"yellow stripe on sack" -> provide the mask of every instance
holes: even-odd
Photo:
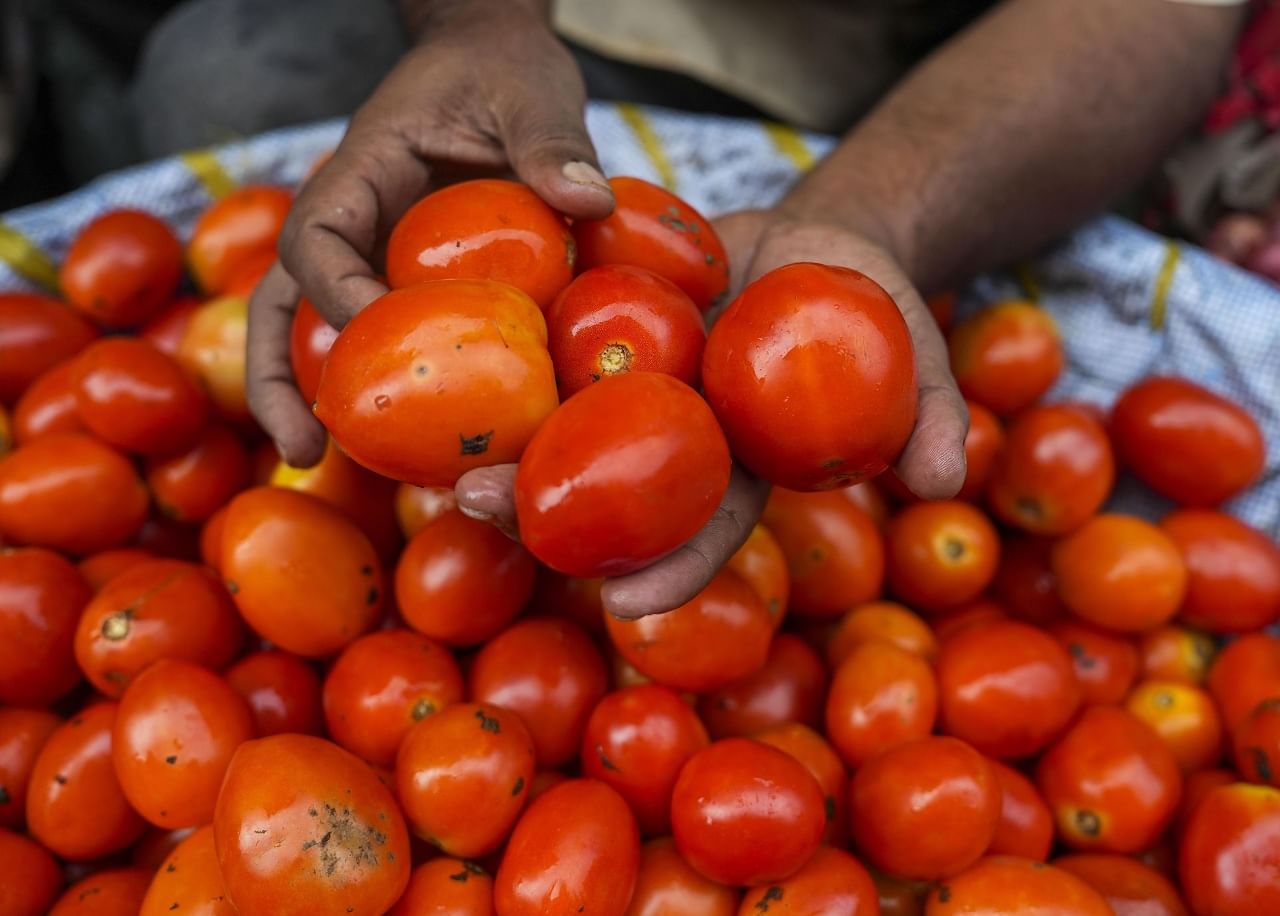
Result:
[[[620,115],[633,132],[658,175],[662,184],[668,191],[676,192],[676,178],[675,173],[662,145],[648,118],[639,106],[629,103],[620,103],[616,106]]]
[[[195,150],[180,154],[179,158],[212,198],[216,199],[224,196],[236,188],[236,183],[226,171],[214,153],[208,150]]]
[[[1039,304],[1041,297],[1039,284],[1029,264],[1021,264],[1014,268],[1014,275],[1022,287],[1027,298],[1032,304]]]
[[[1181,255],[1180,247],[1176,241],[1170,239],[1165,242],[1165,257],[1157,275],[1151,305],[1149,322],[1152,330],[1161,330],[1165,323],[1168,304],[1168,297]]]
[[[28,238],[6,223],[0,221],[0,263],[4,263],[21,276],[49,290],[56,290],[58,285],[58,274],[55,265],[43,251]]]
[[[808,171],[816,163],[816,158],[809,148],[800,132],[786,125],[774,122],[763,122],[763,127],[777,151],[787,159],[801,172]]]

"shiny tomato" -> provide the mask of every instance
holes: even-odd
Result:
[[[1050,564],[1053,541],[1045,538],[1025,537],[1011,537],[1001,543],[1000,561],[992,585],[992,593],[1014,616],[1039,626],[1061,618],[1067,611],[1057,594],[1057,581]]]
[[[823,842],[840,847],[846,844],[848,821],[848,774],[842,761],[832,746],[814,730],[800,723],[786,723],[759,732],[754,736],[755,740],[788,753],[803,765],[817,781],[825,797],[824,811],[826,822]]]
[[[470,697],[473,701],[505,707],[520,715],[533,737],[539,765],[555,767],[569,762],[578,753],[590,713],[608,690],[608,674],[604,661],[584,630],[564,619],[531,619],[516,623],[487,643],[475,657],[469,676]]]
[[[1123,392],[1112,409],[1110,431],[1119,460],[1151,488],[1185,506],[1208,507],[1217,505],[1251,485],[1263,471],[1266,446],[1256,420],[1236,403],[1186,379],[1155,376],[1144,379]]]
[[[1179,876],[1191,910],[1198,916],[1249,916],[1280,911],[1280,789],[1235,783],[1212,790],[1191,815],[1181,842]]]
[[[98,871],[78,881],[67,888],[48,912],[48,916],[139,916],[140,908],[152,878],[151,870],[135,867],[118,867]]]
[[[158,510],[167,517],[183,522],[191,523],[204,521],[248,484],[249,468],[247,451],[238,436],[225,426],[216,423],[206,426],[192,446],[179,454],[149,459],[146,466],[146,480]]]
[[[1138,652],[1130,638],[1069,620],[1051,624],[1047,629],[1063,646],[1069,654],[1085,704],[1120,704],[1127,696],[1140,674]]]
[[[1105,897],[1117,916],[1186,916],[1187,910],[1173,884],[1164,876],[1130,857],[1111,854],[1072,854],[1055,859],[1053,865],[1078,877]]]
[[[974,599],[984,591],[994,577],[999,559],[1000,543],[995,527],[981,511],[961,501],[920,502],[906,507],[889,521],[885,534],[887,576],[891,590],[911,606],[926,610],[944,609]]]
[[[917,655],[884,642],[869,642],[855,648],[836,671],[827,697],[825,715],[826,733],[847,765],[855,769],[883,751],[926,736],[932,731],[937,713],[937,681],[929,664]]]
[[[936,639],[941,644],[971,627],[996,621],[1010,620],[1010,615],[1000,603],[990,598],[980,598],[943,613],[932,616],[930,621]]]
[[[42,548],[0,550],[0,702],[16,705],[47,705],[65,694],[81,680],[73,652],[74,634],[81,611],[92,595],[90,588],[75,567],[61,556]]]
[[[1139,646],[1142,674],[1147,678],[1188,683],[1198,685],[1204,683],[1217,652],[1217,645],[1213,638],[1202,632],[1176,624],[1171,624],[1140,634]]]
[[[199,539],[199,547],[200,559],[213,570],[220,573],[222,548],[222,537],[227,511],[226,504],[211,515],[200,528]]]
[[[775,883],[759,885],[747,891],[738,910],[739,916],[756,916],[764,912],[781,916],[805,916],[817,913],[837,913],[849,916],[880,916],[877,888],[866,868],[851,855],[838,849],[827,847],[819,849],[805,865],[792,875]]]
[[[75,554],[93,553],[123,543],[138,531],[147,513],[148,493],[131,462],[115,450],[84,434],[66,434],[42,438],[22,447],[0,460],[0,533],[7,541],[37,545]]]
[[[70,359],[50,368],[33,380],[18,399],[12,415],[13,438],[20,446],[43,436],[87,431],[80,419],[76,399],[76,378],[78,370],[76,360]]]
[[[1175,814],[1182,785],[1177,760],[1159,735],[1146,723],[1119,707],[1097,706],[1087,708],[1070,729],[1041,757],[1037,770],[1037,786],[1053,812],[1060,840],[1069,847],[1089,851],[1135,853],[1152,846]]]
[[[274,247],[259,250],[239,261],[229,275],[224,289],[219,295],[236,296],[248,300],[267,272],[277,260]]]
[[[332,654],[375,625],[381,614],[383,586],[380,564],[367,537],[340,512],[317,498],[279,488],[261,487],[243,492],[229,504],[223,530],[220,570],[245,621],[261,635],[285,650],[308,657],[320,657]]]
[[[492,916],[494,909],[493,879],[484,869],[474,863],[449,857],[441,857],[419,864],[411,874],[407,889],[387,916],[418,916],[422,914],[437,913],[453,916]]]
[[[842,488],[839,492],[847,499],[867,514],[878,527],[882,529],[887,522],[890,512],[890,508],[888,500],[879,487],[877,480]]]
[[[777,485],[803,491],[839,488],[872,478],[893,463],[904,446],[915,424],[917,391],[914,348],[905,321],[891,297],[871,279],[853,270],[801,262],[778,268],[748,285],[712,328],[703,358],[703,380],[707,398],[724,428],[734,454],[755,473]],[[841,391],[842,409],[830,410],[830,392]]]
[[[724,568],[703,591],[689,602],[669,612],[626,621],[609,615],[605,618],[609,637],[621,655],[643,674],[657,682],[676,689],[703,692],[716,689],[755,672],[765,664],[774,629],[764,603],[733,571]]]
[[[237,296],[227,296],[207,301],[198,307],[191,316],[174,357],[204,388],[218,413],[226,419],[236,422],[248,422],[251,418],[245,397],[245,353],[247,333],[247,299]]]
[[[171,356],[176,356],[182,338],[193,314],[200,304],[200,300],[194,296],[184,295],[172,301],[153,318],[139,329],[138,336],[146,340],[159,350]]]
[[[521,290],[544,311],[573,277],[576,251],[567,223],[528,187],[513,181],[481,178],[438,189],[409,208],[395,226],[387,242],[386,265],[388,282],[396,289],[434,280],[498,281]]]
[[[1185,510],[1172,513],[1162,520],[1160,527],[1176,544],[1188,572],[1188,587],[1178,616],[1185,622],[1213,633],[1234,633],[1265,627],[1280,619],[1280,547],[1264,534],[1225,514],[1206,510]]]
[[[929,895],[923,916],[958,916],[962,914],[1042,914],[1056,916],[1117,916],[1106,899],[1083,880],[1068,872],[1039,861],[1012,856],[993,855],[982,859],[970,868],[934,888]]]
[[[602,220],[576,222],[572,229],[577,244],[578,266],[584,270],[609,265],[628,265],[644,269],[664,278],[683,290],[703,312],[722,301],[728,292],[729,275],[726,251],[712,224],[683,200],[661,187],[634,177],[617,177],[610,180],[615,199],[615,206],[610,216]]]
[[[827,669],[820,655],[797,635],[782,633],[773,638],[764,666],[743,678],[706,693],[699,698],[698,710],[712,737],[716,739],[735,736],[750,736],[763,729],[789,722],[796,722],[816,726],[820,723],[828,678]]]
[[[59,287],[70,303],[99,324],[114,327],[134,326],[153,317],[171,298],[182,276],[182,248],[172,230],[163,222],[150,214],[136,210],[113,210],[100,215],[85,226],[72,241],[59,271]]]
[[[211,295],[218,295],[223,292],[241,262],[264,251],[273,251],[279,234],[292,203],[292,194],[283,188],[252,185],[237,189],[216,201],[203,212],[196,222],[186,252],[191,271],[202,290]]]
[[[240,912],[290,916],[315,913],[319,901],[328,912],[384,913],[400,897],[409,879],[410,855],[408,830],[392,794],[368,765],[330,742],[310,736],[278,735],[243,743],[230,762],[213,818],[215,848],[228,895]]]
[[[955,498],[970,501],[979,501],[984,493],[997,455],[1004,443],[1004,432],[1001,423],[991,411],[974,401],[966,401],[969,417],[969,425],[964,442],[967,465],[965,481]]]
[[[75,355],[97,336],[97,331],[89,321],[56,299],[38,294],[5,292],[0,294],[0,403],[11,406],[34,380],[50,369]]]
[[[664,837],[648,841],[641,847],[639,868],[634,892],[624,916],[667,916],[678,913],[690,916],[736,916],[740,892],[702,876],[682,859],[671,838]]]
[[[326,322],[308,299],[302,298],[292,320],[290,340],[290,361],[294,379],[304,400],[309,404],[315,401],[322,369],[328,353],[340,332]]]
[[[0,827],[17,829],[24,825],[28,784],[37,756],[49,737],[62,721],[58,716],[47,710],[9,706],[0,709]]]
[[[224,676],[228,684],[246,700],[252,716],[255,734],[260,737],[283,733],[318,734],[323,727],[320,679],[308,663],[296,656],[276,649],[248,654],[225,671]]]
[[[990,760],[990,764],[996,776],[1001,794],[1001,813],[995,835],[986,854],[1015,855],[1039,861],[1046,861],[1053,842],[1054,828],[1052,815],[1032,782],[1021,772],[1000,761]]]
[[[141,906],[140,916],[170,916],[174,913],[194,913],[198,916],[236,916],[236,911],[226,896],[226,887],[219,869],[212,825],[205,825],[194,831],[174,848],[156,871]]]
[[[101,551],[91,555],[80,561],[77,565],[78,570],[95,593],[118,575],[135,567],[155,560],[156,556],[148,551],[138,547],[123,547]]]
[[[1184,775],[1215,766],[1221,758],[1224,744],[1224,732],[1220,717],[1212,699],[1207,692],[1193,685],[1149,679],[1139,684],[1125,701],[1125,709],[1152,727],[1173,754]]]
[[[1280,697],[1273,697],[1260,703],[1254,710],[1235,730],[1232,736],[1232,751],[1236,768],[1243,777],[1251,782],[1280,786]]]
[[[891,748],[862,765],[853,776],[850,794],[851,831],[856,844],[871,864],[894,876],[931,880],[949,877],[969,867],[985,852],[995,835],[1001,818],[1002,792],[994,770],[985,758],[966,743],[951,737],[926,737]]]
[[[63,884],[63,874],[57,862],[47,849],[27,837],[7,829],[0,828],[0,911],[10,916],[47,916],[49,908],[57,896]]]
[[[402,483],[397,486],[394,503],[397,520],[404,538],[411,539],[428,524],[452,509],[456,508],[456,498],[453,488],[437,487],[421,487]]]
[[[936,637],[925,621],[901,604],[889,601],[874,601],[856,606],[841,618],[840,623],[830,637],[825,648],[827,661],[834,671],[860,645],[870,642],[887,642],[930,661],[936,657],[938,646]]]
[[[726,565],[735,572],[754,590],[764,603],[776,628],[781,625],[787,614],[790,579],[785,556],[777,540],[765,525],[756,523],[745,542],[734,554]]]
[[[1114,459],[1104,430],[1096,421],[1068,406],[1052,405],[1030,408],[1013,419],[1007,427],[1005,445],[997,457],[987,489],[988,502],[997,517],[1008,524],[1035,534],[1058,535],[1069,533],[1094,515],[1110,494],[1115,474]]]
[[[1028,302],[1004,302],[983,310],[958,324],[951,333],[949,345],[952,370],[963,394],[1002,416],[1007,416],[1032,404],[1051,388],[1063,369],[1064,355],[1058,329],[1049,313]]]
[[[1209,670],[1206,684],[1222,715],[1223,724],[1232,734],[1242,721],[1263,701],[1274,696],[1280,696],[1280,638],[1264,633],[1255,633],[1243,636],[1233,641],[1220,651]]]

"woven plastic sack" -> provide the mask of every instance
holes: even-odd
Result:
[[[1049,399],[1073,398],[1108,406],[1122,389],[1147,374],[1166,373],[1189,377],[1243,404],[1261,423],[1269,450],[1264,480],[1225,508],[1280,540],[1280,290],[1193,247],[1178,245],[1119,219],[1106,217],[1089,224],[1042,258],[1012,274],[982,277],[962,296],[961,315],[992,301],[1032,296],[1055,317],[1063,333],[1069,365]],[[296,183],[341,138],[342,122],[327,123],[278,131],[212,150],[136,167],[102,178],[67,196],[0,216],[0,290],[35,287],[32,277],[47,281],[78,228],[105,209],[128,206],[146,209],[171,222],[184,236],[213,194],[236,182]],[[593,103],[587,121],[607,173],[636,175],[667,186],[708,215],[775,202],[801,172],[832,147],[834,140],[756,122]],[[1155,519],[1169,506],[1131,481],[1121,481],[1112,505]]]

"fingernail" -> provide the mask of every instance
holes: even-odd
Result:
[[[482,522],[492,522],[495,517],[493,514],[462,505],[457,506],[464,515],[474,520]]]
[[[607,181],[600,171],[590,164],[582,161],[572,161],[565,164],[562,168],[562,174],[570,181],[580,184],[589,184],[597,186],[612,193]]]

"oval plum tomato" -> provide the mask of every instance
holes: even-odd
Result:
[[[46,916],[63,883],[63,873],[57,862],[47,849],[31,839],[7,829],[0,828],[0,911],[13,916]]]
[[[937,684],[933,670],[923,658],[887,643],[869,642],[855,648],[836,671],[826,701],[825,718],[827,735],[847,765],[855,769],[883,751],[928,735],[932,731],[937,713]]]
[[[63,557],[43,548],[0,550],[0,702],[15,705],[47,705],[65,694],[81,680],[73,652],[74,633],[82,610],[92,596],[90,588],[76,568]]]
[[[678,913],[700,916],[735,916],[738,911],[739,891],[710,880],[700,874],[682,859],[670,837],[652,839],[641,847],[639,867],[634,892],[624,916],[667,916]]]
[[[583,775],[608,784],[618,792],[632,809],[642,834],[659,835],[669,831],[672,791],[681,768],[693,754],[708,744],[707,732],[698,716],[678,694],[667,688],[652,684],[626,688],[606,695],[593,710],[582,739],[581,756]]]
[[[818,850],[807,863],[792,875],[775,883],[759,885],[747,891],[738,910],[739,916],[756,916],[763,912],[785,916],[800,916],[817,913],[837,913],[843,916],[880,916],[877,888],[866,868],[848,853],[835,848],[825,847]]]
[[[982,859],[970,868],[934,888],[929,895],[923,916],[959,916],[965,914],[1035,913],[1056,916],[1116,916],[1106,899],[1083,880],[1066,871],[1039,861],[1012,856],[993,855]]]
[[[273,251],[292,203],[292,193],[282,188],[256,185],[239,188],[222,197],[207,208],[196,221],[186,254],[191,271],[202,290],[211,295],[221,295],[241,262],[263,251]]]
[[[77,564],[78,569],[95,594],[104,586],[118,575],[135,567],[155,560],[156,556],[148,551],[138,547],[124,547],[106,550],[90,555]]]
[[[614,264],[588,269],[561,292],[547,310],[548,346],[556,372],[561,398],[566,398],[606,376],[632,371],[648,371],[668,374],[697,389],[707,331],[701,314],[690,298],[671,282],[640,268]]]
[[[251,418],[245,397],[245,357],[247,333],[247,299],[236,296],[227,296],[206,301],[193,311],[174,357],[204,388],[217,411],[223,418],[236,422],[248,422]]]
[[[815,779],[803,765],[789,754],[751,739],[733,738],[713,743],[692,756],[681,771],[673,793],[671,813],[673,838],[683,859],[711,880],[730,885],[751,885],[780,880],[795,873],[818,849],[825,826],[825,798]]]
[[[1052,623],[1047,629],[1068,652],[1085,704],[1102,704],[1115,705],[1123,702],[1139,675],[1138,651],[1130,638],[1069,620]]]
[[[1280,548],[1264,534],[1223,513],[1203,510],[1181,510],[1166,516],[1160,523],[1161,530],[1176,544],[1188,572],[1187,591],[1178,617],[1185,622],[1213,633],[1242,632],[1267,626],[1280,619]]]
[[[1209,670],[1206,684],[1222,715],[1223,722],[1229,732],[1234,732],[1241,722],[1263,701],[1274,696],[1280,696],[1280,638],[1264,633],[1254,633],[1242,636],[1227,644],[1219,653]]]
[[[438,189],[410,207],[395,226],[387,242],[386,267],[389,284],[394,290],[428,281],[445,280],[497,281],[520,289],[544,311],[572,279],[576,253],[573,238],[564,219],[542,201],[530,188],[514,181],[479,178]]]
[[[745,542],[734,554],[726,565],[740,576],[757,594],[765,604],[775,627],[779,627],[787,614],[790,579],[785,556],[777,540],[765,525],[756,523]]]
[[[820,655],[799,637],[788,633],[775,635],[763,666],[751,674],[701,695],[698,702],[698,711],[710,734],[715,739],[737,736],[750,736],[763,729],[793,721],[817,727],[821,720],[828,678],[826,667]]]
[[[138,330],[138,336],[152,344],[155,348],[171,356],[176,356],[182,338],[193,314],[201,302],[195,296],[183,295],[174,300]]]
[[[1057,594],[1057,581],[1050,563],[1053,541],[1043,538],[1019,536],[1005,539],[1001,545],[1000,560],[992,585],[992,594],[1015,616],[1033,624],[1044,625],[1068,613]]]
[[[617,176],[609,181],[615,195],[615,206],[610,216],[602,220],[576,222],[572,229],[577,244],[578,266],[584,270],[609,265],[628,265],[644,269],[666,279],[681,289],[704,312],[721,302],[728,292],[729,274],[725,249],[712,224],[684,201],[663,188],[638,178]]]
[[[416,632],[393,628],[364,635],[347,646],[331,666],[324,680],[323,705],[330,738],[341,746],[374,764],[391,765],[402,740],[415,723],[463,699],[463,675],[447,649]]]
[[[670,376],[651,372],[631,372],[601,380],[568,400],[537,431],[521,459],[515,482],[515,505],[522,543],[541,561],[560,572],[581,578],[622,575],[639,569],[679,548],[711,518],[728,486],[731,462],[727,444],[709,408],[693,389]]]
[[[1112,409],[1110,431],[1119,460],[1152,489],[1184,506],[1211,507],[1224,501],[1256,481],[1264,468],[1265,444],[1256,420],[1236,403],[1186,379],[1156,376],[1145,378],[1122,393]]]
[[[1215,640],[1206,634],[1178,624],[1171,624],[1141,634],[1139,645],[1141,668],[1144,677],[1199,685],[1204,683],[1218,650]]]
[[[25,824],[28,785],[37,755],[49,737],[62,721],[57,715],[45,710],[9,706],[0,709],[0,827],[19,829]]]
[[[339,332],[325,321],[308,299],[302,298],[299,303],[292,320],[290,340],[290,361],[294,379],[304,400],[309,404],[315,401],[322,368],[329,352]]]
[[[1102,514],[1091,519],[1054,545],[1050,558],[1060,598],[1077,617],[1109,629],[1128,632],[1146,631],[1167,622],[1178,610],[1187,588],[1187,572],[1175,543],[1158,528],[1141,519],[1121,514]]]
[[[1186,916],[1187,911],[1174,885],[1164,876],[1130,857],[1111,854],[1073,854],[1054,859],[1053,866],[1078,877],[1105,897],[1117,916]]]
[[[705,589],[687,603],[671,611],[626,621],[607,614],[607,633],[620,654],[641,673],[662,684],[680,690],[704,692],[727,685],[760,669],[765,663],[773,633],[772,623],[761,599],[733,571],[723,568]]]
[[[989,598],[980,598],[940,614],[934,615],[930,621],[934,634],[940,645],[962,632],[975,626],[996,621],[1010,620],[1010,616],[1001,604]]]
[[[245,621],[258,633],[282,649],[307,657],[322,657],[336,652],[376,624],[381,614],[383,595],[382,571],[373,547],[364,533],[336,509],[312,496],[272,487],[260,487],[243,492],[229,503],[223,532],[220,570]]]
[[[874,601],[856,606],[844,616],[826,644],[826,660],[834,671],[860,645],[871,642],[887,642],[932,662],[938,651],[937,639],[924,620],[901,604],[889,601]]]
[[[141,906],[140,916],[170,916],[174,913],[194,913],[198,916],[236,916],[236,911],[226,896],[226,887],[219,869],[212,825],[205,825],[193,832],[175,847],[156,871]]]
[[[77,363],[73,358],[50,368],[35,379],[19,398],[13,411],[12,420],[14,439],[20,446],[46,435],[85,432],[85,425],[80,421],[76,399],[76,385]]]
[[[1005,446],[996,458],[987,490],[988,503],[996,516],[1008,524],[1034,534],[1061,535],[1078,528],[1100,508],[1110,494],[1115,474],[1114,459],[1103,426],[1070,406],[1050,405],[1030,408],[1013,419],[1006,428]]]
[[[105,212],[87,224],[73,240],[59,271],[59,287],[70,303],[98,323],[110,327],[135,326],[151,318],[170,300],[182,276],[182,248],[174,233],[165,223],[148,213],[128,209]]]
[[[839,493],[801,493],[774,487],[764,511],[764,521],[782,549],[790,576],[790,610],[799,617],[832,618],[847,612],[853,606],[873,600],[880,595],[884,578],[885,552],[880,532],[868,515]]]
[[[1097,706],[1087,708],[1069,730],[1042,755],[1037,770],[1037,785],[1055,817],[1060,840],[1071,848],[1106,852],[1135,853],[1152,846],[1176,813],[1182,782],[1176,758],[1156,732],[1147,724],[1119,707]]]
[[[406,539],[411,539],[425,526],[450,510],[456,508],[456,497],[453,489],[442,487],[422,487],[401,483],[397,487],[394,503],[397,520],[403,535]]]
[[[1039,861],[1046,861],[1053,843],[1054,827],[1052,815],[1032,782],[1021,772],[1000,761],[990,760],[990,764],[996,776],[1001,794],[1001,815],[995,834],[986,854],[1015,855]]]
[[[1223,726],[1213,701],[1207,692],[1193,685],[1158,681],[1144,681],[1135,688],[1126,701],[1125,708],[1133,715],[1150,725],[1169,748],[1184,775],[1215,766],[1222,757],[1224,739]]]
[[[952,371],[963,394],[1001,416],[1008,416],[1032,404],[1052,387],[1062,371],[1064,356],[1058,329],[1049,313],[1029,303],[1016,301],[997,304],[981,311],[958,324],[951,333],[949,344]]]
[[[47,916],[139,916],[140,908],[152,878],[152,871],[137,867],[118,867],[98,871],[78,881],[66,889],[49,911]]]
[[[255,733],[259,738],[281,733],[318,734],[323,726],[320,678],[306,662],[296,656],[277,650],[250,653],[225,671],[224,676],[228,684],[245,699],[253,716]]]
[[[917,385],[914,350],[906,324],[892,297],[868,277],[848,269],[801,262],[773,270],[748,285],[712,328],[705,350],[702,375],[707,398],[723,428],[735,456],[757,474],[775,484],[796,490],[824,490],[847,486],[876,476],[897,458],[910,435],[916,419]],[[842,409],[829,410],[831,391],[841,391]]]
[[[451,508],[417,532],[402,552],[395,573],[396,602],[409,627],[451,646],[473,646],[494,637],[516,617],[533,591],[538,568],[527,550],[490,524],[472,519]]]
[[[135,566],[107,583],[84,608],[75,635],[75,657],[89,681],[105,696],[118,699],[140,671],[161,658],[189,661],[219,671],[237,655],[244,641],[244,629],[235,607],[225,588],[212,572],[196,564],[156,558]]]
[[[1181,841],[1179,875],[1187,901],[1196,916],[1242,916],[1280,911],[1280,790],[1270,787],[1236,784],[1216,788],[1207,795],[1191,816]]]
[[[243,743],[230,761],[214,814],[213,827],[218,861],[228,894],[240,913],[270,913],[274,916],[303,916],[318,913],[384,913],[401,896],[410,876],[410,846],[407,828],[392,794],[369,765],[333,744],[316,737],[282,734]]]
[[[92,860],[126,848],[143,833],[146,824],[128,802],[119,783],[112,759],[112,731],[117,715],[117,703],[105,702],[86,707],[57,728],[49,737],[34,763],[28,789],[26,820],[31,834],[52,852],[65,859],[77,861]]]
[[[132,463],[117,451],[84,434],[66,434],[42,438],[22,447],[0,460],[0,533],[7,541],[37,545],[74,554],[92,553],[121,544],[137,533],[146,516],[149,496]]]
[[[568,763],[578,752],[591,711],[608,690],[608,673],[604,662],[592,641],[581,628],[563,619],[535,619],[520,621],[489,641],[476,655],[469,674],[471,700],[506,707],[519,715],[532,734],[540,766],[556,767]]]
[[[1001,819],[1002,790],[990,763],[969,745],[952,737],[926,737],[893,747],[863,764],[853,777],[850,794],[851,833],[860,851],[878,868],[894,876],[932,880],[951,876],[975,863],[991,843]]]
[[[491,916],[494,912],[493,880],[479,865],[449,857],[441,857],[419,864],[412,873],[405,891],[387,916],[420,916],[427,913],[440,913],[452,916]]]
[[[1237,769],[1244,778],[1252,782],[1280,786],[1280,697],[1274,697],[1261,702],[1254,710],[1235,730],[1232,737],[1233,758]]]
[[[545,324],[534,303],[516,288],[485,280],[441,280],[393,291],[374,301],[349,322],[332,346],[321,376],[316,399],[316,414],[347,453],[360,464],[387,477],[419,485],[451,486],[468,469],[517,460],[536,430],[557,405],[555,377],[546,345]]]
[[[1018,621],[998,621],[967,629],[943,643],[937,663],[941,730],[972,744],[977,750],[1000,759],[1017,759],[1037,753],[1052,741],[1074,716],[1082,697],[1068,651],[1048,633]]]
[[[236,296],[248,300],[276,260],[276,252],[274,247],[259,250],[239,261],[229,275],[224,289],[219,295]]]
[[[847,844],[848,813],[848,774],[843,763],[831,744],[814,730],[800,723],[786,723],[757,733],[753,739],[788,753],[803,765],[817,781],[824,795],[824,811],[826,822],[824,842],[830,845],[843,846]]]
[[[926,610],[935,610],[954,606],[973,599],[982,593],[995,575],[1000,551],[999,537],[993,525],[981,511],[962,501],[920,502],[907,507],[891,518],[885,532],[886,564],[890,589],[911,606]]]
[[[249,470],[248,453],[238,436],[225,426],[216,423],[206,426],[190,449],[175,455],[148,459],[146,466],[146,480],[159,511],[167,517],[181,522],[196,523],[204,521],[248,483]]]
[[[97,331],[89,321],[61,302],[48,296],[26,293],[0,292],[0,403],[11,406],[34,380],[55,366],[75,355],[97,336]]]

